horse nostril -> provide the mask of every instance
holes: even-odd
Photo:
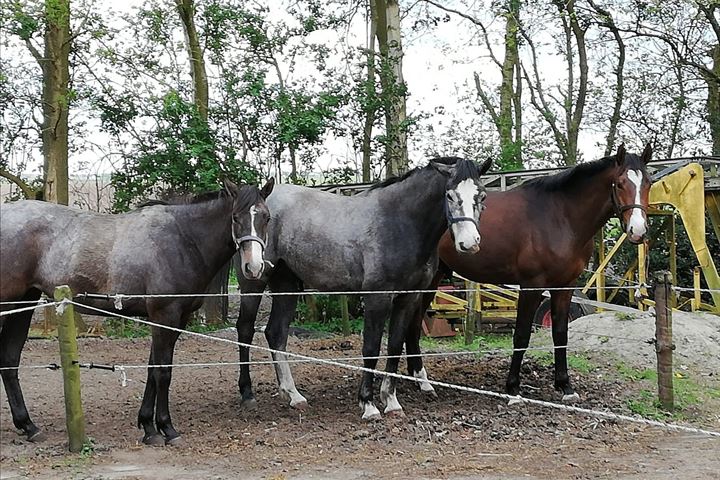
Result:
[[[253,273],[251,271],[250,264],[248,263],[246,263],[244,269],[246,274],[249,274]]]
[[[459,245],[460,249],[464,251],[468,249],[465,247],[465,243],[461,241],[460,243],[459,241]]]

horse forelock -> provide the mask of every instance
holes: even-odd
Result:
[[[455,159],[455,171],[453,179],[456,184],[468,179],[477,180],[480,178],[480,173],[478,165],[475,162],[461,158],[455,157],[450,157]]]

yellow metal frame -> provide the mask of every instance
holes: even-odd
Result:
[[[679,213],[707,284],[710,289],[720,289],[720,277],[709,251],[706,241],[705,209],[711,218],[715,233],[720,240],[720,201],[716,192],[705,192],[704,172],[702,166],[696,163],[690,163],[677,171],[655,182],[650,191],[650,205],[670,205]],[[714,305],[713,310],[720,312],[720,292],[710,292]]]

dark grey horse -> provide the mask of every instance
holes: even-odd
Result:
[[[261,190],[254,186],[237,186],[227,181],[224,191],[201,196],[183,204],[172,205],[156,202],[125,214],[111,215],[81,211],[64,206],[36,201],[22,201],[0,206],[0,301],[36,301],[42,292],[51,297],[56,286],[67,284],[74,293],[91,292],[141,294],[174,294],[203,292],[217,271],[230,260],[236,250],[240,250],[241,270],[249,279],[261,277],[264,269],[263,251],[269,214],[264,200],[272,190],[274,182],[270,181]],[[147,382],[137,424],[144,429],[144,443],[156,445],[176,442],[179,436],[172,424],[169,411],[169,388],[171,380],[171,368],[149,368]],[[179,328],[185,327],[191,313],[200,307],[202,298],[146,298],[125,300],[121,311],[115,310],[112,300],[86,298],[81,301],[90,306],[128,315],[147,316],[150,321]],[[0,367],[17,367],[28,332],[32,310],[0,317]],[[15,369],[1,371],[15,426],[26,434],[29,440],[36,439],[40,431],[30,419]],[[178,332],[154,327],[149,364],[171,364]],[[4,311],[14,307],[5,305]]]
[[[400,178],[393,178],[360,195],[348,197],[292,185],[278,185],[267,201],[273,217],[270,223],[266,258],[276,265],[267,270],[260,281],[239,281],[242,292],[262,292],[267,284],[273,292],[296,292],[307,286],[323,291],[352,290],[405,290],[425,288],[437,268],[437,243],[449,226],[458,252],[474,253],[479,249],[480,237],[477,226],[486,192],[479,178],[491,165],[489,160],[479,168],[475,163],[459,158],[438,158]],[[364,297],[364,345],[365,367],[375,368],[379,351],[385,321],[390,318],[388,355],[401,355],[408,322],[418,314],[420,295],[414,294],[369,294]],[[278,296],[273,298],[272,310],[265,334],[271,348],[285,350],[289,325],[295,313],[297,296]],[[277,354],[276,372],[281,394],[289,398],[291,407],[306,406],[306,400],[297,390],[284,354]],[[237,327],[239,342],[251,343],[260,297],[242,297]],[[365,373],[358,393],[365,420],[378,418],[380,413],[373,403],[373,375]],[[386,377],[382,384],[381,399],[386,405],[385,413],[402,413],[395,394],[395,379]],[[248,366],[243,364],[240,368],[239,388],[244,406],[255,403]],[[387,371],[396,373],[399,359],[389,359],[386,366]],[[240,348],[240,362],[248,361],[248,348]]]

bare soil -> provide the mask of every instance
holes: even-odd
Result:
[[[14,431],[4,390],[0,397],[0,478],[73,479],[195,479],[256,478],[260,479],[493,478],[623,478],[690,479],[720,478],[720,438],[666,432],[657,428],[609,421],[532,406],[507,406],[503,401],[441,388],[436,399],[425,398],[412,383],[400,382],[398,397],[405,410],[406,418],[388,418],[372,423],[362,422],[356,400],[359,373],[321,365],[297,364],[292,366],[299,389],[310,400],[305,411],[292,410],[277,394],[272,366],[255,366],[252,371],[259,406],[254,411],[240,410],[237,392],[237,366],[174,369],[170,403],[174,424],[184,437],[178,447],[148,447],[138,444],[142,433],[135,426],[146,374],[143,369],[128,369],[128,386],[121,385],[119,372],[83,369],[83,398],[88,435],[94,439],[94,449],[85,455],[67,454],[61,374],[57,371],[26,369],[20,372],[26,400],[35,421],[47,435],[41,443],[28,443]],[[426,363],[431,379],[502,391],[509,362],[505,354],[479,357],[429,358]],[[637,391],[636,382],[627,382],[605,364],[585,374],[572,372],[574,383],[581,396],[580,406],[629,414],[626,400]],[[133,365],[147,362],[150,339],[116,340],[80,339],[81,362]],[[183,336],[177,344],[175,363],[236,361],[238,355],[232,345]],[[326,358],[360,356],[360,337],[311,339],[290,338],[289,350]],[[546,400],[559,399],[552,387],[552,368],[526,358],[523,395]],[[56,341],[30,339],[23,355],[24,366],[58,362]],[[698,408],[689,423],[720,431],[720,411]],[[219,332],[222,337],[233,338],[232,332]],[[254,359],[265,359],[265,354],[256,354]],[[265,343],[260,333],[255,342]]]

